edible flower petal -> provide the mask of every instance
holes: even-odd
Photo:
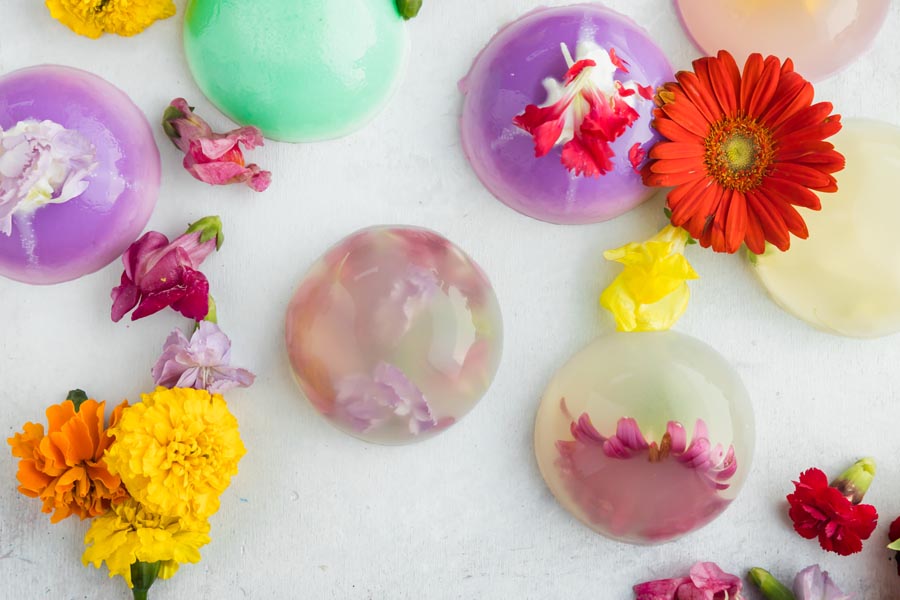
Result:
[[[763,254],[767,242],[783,251],[789,249],[791,234],[804,240],[809,232],[798,208],[819,210],[822,206],[817,192],[835,192],[838,186],[833,174],[844,167],[844,159],[826,139],[841,130],[840,115],[832,114],[832,104],[825,102],[813,104],[813,86],[794,71],[792,61],[752,54],[741,72],[731,54],[723,50],[715,57],[704,57],[693,62],[693,70],[676,73],[676,82],[667,83],[658,91],[652,126],[665,138],[650,150],[650,160],[642,169],[643,178],[646,185],[675,188],[667,194],[672,224],[686,229],[703,247],[734,254],[744,243],[752,253]]]
[[[198,321],[203,319],[209,311],[209,284],[204,274],[197,270],[209,254],[217,248],[221,235],[221,223],[218,217],[208,217],[199,221],[206,226],[199,228],[191,226],[186,233],[170,242],[161,232],[149,231],[128,248],[122,258],[125,267],[120,284],[110,292],[113,303],[111,313],[112,321],[117,322],[126,314],[137,306],[131,318],[135,320],[151,315],[169,306],[187,317]]]
[[[813,467],[802,473],[795,483],[795,491],[787,496],[790,507],[789,515],[797,532],[806,539],[818,538],[820,545],[824,549],[844,556],[860,552],[863,546],[863,541],[869,538],[877,524],[878,514],[873,506],[860,503],[862,496],[852,494],[844,495],[848,484],[853,485],[853,481],[840,477],[830,486],[824,472]]]
[[[198,563],[201,558],[199,549],[210,542],[209,534],[210,526],[206,520],[188,519],[157,514],[130,497],[93,521],[85,536],[85,550],[81,559],[84,565],[91,564],[98,569],[105,562],[111,577],[122,576],[130,588],[134,587],[132,576],[132,565],[138,562],[149,563],[161,562],[157,576],[165,580],[176,573],[181,563]]]
[[[726,573],[713,562],[698,562],[690,569],[689,577],[674,578],[647,582],[636,585],[633,588],[636,600],[742,600],[742,582],[737,576]]]
[[[271,172],[262,170],[257,164],[245,165],[241,144],[249,150],[264,144],[262,132],[254,126],[243,127],[224,134],[215,134],[209,124],[195,114],[184,98],[177,98],[170,103],[163,116],[163,128],[175,146],[185,154],[183,166],[194,178],[212,185],[223,185],[243,182],[256,191],[261,192],[268,188],[271,182]]]
[[[543,106],[527,105],[524,111],[513,119],[514,124],[534,137],[536,158],[546,156],[556,145],[561,145],[561,160],[564,166],[574,174],[596,177],[606,174],[614,168],[612,161],[615,154],[611,146],[640,117],[633,105],[638,97],[646,99],[646,87],[632,81],[624,83],[615,77],[617,72],[628,73],[627,64],[616,53],[615,49],[604,50],[592,42],[580,42],[576,49],[578,60],[573,60],[567,46],[561,43],[561,48],[569,68],[560,83],[551,77],[544,81],[548,97]]]
[[[141,32],[157,20],[169,18],[175,14],[176,8],[172,0],[44,0],[52,17],[58,20],[77,34],[96,39],[104,33],[112,33],[124,36],[131,36]]]
[[[249,387],[255,379],[254,375],[246,370],[230,366],[231,341],[217,324],[204,320],[199,323],[189,340],[178,328],[172,331],[165,343],[163,352],[152,369],[152,375],[156,385],[169,388],[173,387],[203,389],[215,393],[222,393],[236,387]]]
[[[604,252],[604,258],[621,263],[625,268],[604,291],[600,297],[600,304],[612,313],[619,331],[655,331],[668,329],[674,325],[687,308],[691,292],[686,281],[700,278],[682,253],[690,237],[683,229],[667,226],[655,236],[642,243],[630,243],[620,248]]]
[[[104,459],[104,453],[111,443],[104,425],[105,403],[86,398],[78,407],[70,399],[46,409],[48,425],[46,435],[41,424],[26,423],[22,431],[7,440],[14,456],[20,459],[18,469],[19,491],[26,496],[42,499],[42,512],[52,513],[51,522],[56,523],[72,515],[84,519],[104,514],[113,505],[121,502],[129,495],[120,479],[110,472]],[[114,409],[110,417],[109,427],[115,427],[128,403],[124,402]]]
[[[13,216],[32,213],[47,204],[62,204],[79,196],[88,188],[90,175],[96,168],[95,149],[88,139],[75,130],[69,130],[50,120],[38,121],[30,119],[19,122],[7,131],[0,128],[0,234],[10,235]]]

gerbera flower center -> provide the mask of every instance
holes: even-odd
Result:
[[[750,117],[739,116],[726,118],[712,125],[705,141],[705,162],[708,172],[723,187],[740,191],[747,191],[760,186],[773,161],[774,154],[772,136],[769,130]]]

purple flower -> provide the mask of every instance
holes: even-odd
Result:
[[[183,387],[207,390],[212,393],[221,393],[236,387],[249,387],[255,381],[255,376],[247,370],[229,366],[231,342],[225,333],[221,331],[217,324],[207,321],[201,321],[198,328],[189,339],[178,329],[172,331],[165,343],[162,354],[152,369],[152,375],[156,384],[168,388]]]
[[[707,562],[701,562],[694,565],[691,569],[688,577],[659,580],[637,584],[633,589],[637,600],[740,600],[742,585],[740,578],[722,571],[715,563]]]
[[[25,120],[18,123],[11,129],[4,131],[0,127],[0,234],[10,235],[13,214],[30,214],[44,205],[64,203],[82,194],[90,183],[86,179],[97,166],[95,160],[95,150],[91,143],[77,131],[66,129],[52,121]]]
[[[425,396],[405,375],[399,368],[381,361],[375,368],[372,375],[352,375],[339,380],[335,386],[337,418],[343,420],[355,430],[362,432],[381,426],[393,419],[407,420],[410,432],[417,435],[438,425],[433,416]]]
[[[793,590],[797,600],[851,600],[851,595],[845,594],[838,588],[830,578],[827,572],[823,572],[818,565],[813,565],[801,571],[796,575],[793,586]]]

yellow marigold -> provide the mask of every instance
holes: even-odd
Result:
[[[131,36],[141,32],[157,20],[168,18],[175,14],[176,8],[172,0],[45,0],[52,17],[58,20],[76,33],[95,39],[100,37],[103,33],[113,33],[124,36]]]
[[[142,394],[142,402],[125,410],[119,423],[108,433],[116,438],[105,456],[110,471],[119,475],[134,497],[152,511],[162,515],[195,517],[203,520],[219,509],[219,494],[229,486],[231,476],[237,473],[239,461],[246,451],[239,434],[237,420],[229,411],[222,395],[190,388],[158,388],[151,394]]]
[[[606,259],[624,264],[624,269],[601,295],[600,304],[612,313],[620,331],[653,331],[670,329],[686,310],[690,296],[687,280],[700,278],[682,254],[689,236],[683,229],[667,226],[654,237],[642,243],[630,243],[620,248],[603,253]]]
[[[209,525],[206,521],[163,516],[153,513],[133,499],[128,499],[105,514],[94,519],[85,537],[86,548],[82,558],[83,564],[99,568],[105,561],[111,578],[119,574],[125,579],[129,587],[133,587],[131,565],[138,561],[148,563],[161,562],[158,578],[167,579],[176,573],[180,564],[200,562],[201,557],[199,548],[210,542]]]
[[[11,447],[13,456],[20,458],[17,477],[20,483],[19,490],[24,495],[43,500],[43,512],[52,513],[51,522],[55,523],[74,514],[83,519],[105,513],[112,503],[122,502],[128,495],[119,478],[110,473],[102,456],[110,444],[104,425],[105,403],[87,398],[77,410],[70,399],[46,409],[48,430],[45,436],[43,425],[28,422],[24,425],[23,430],[7,440]],[[128,403],[124,402],[113,410],[109,426],[115,425]]]

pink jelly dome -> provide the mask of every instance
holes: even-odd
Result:
[[[627,65],[628,73],[618,72],[620,76],[653,89],[674,78],[672,68],[660,49],[641,28],[625,16],[596,4],[579,4],[564,7],[537,9],[500,30],[476,58],[469,73],[459,84],[465,96],[461,124],[462,144],[468,160],[483,183],[498,199],[517,211],[541,220],[564,224],[592,223],[607,220],[626,212],[648,198],[653,190],[644,186],[629,157],[629,150],[637,144],[645,153],[658,138],[651,125],[653,101],[642,97],[635,106],[640,118],[611,144],[614,169],[598,177],[575,176],[561,162],[561,146],[556,146],[545,156],[536,159],[534,141],[530,135],[512,123],[528,104],[542,105],[548,98],[542,81],[550,76],[560,81],[569,68],[559,45],[564,42],[574,55],[579,41],[590,41],[607,50],[612,49]]]
[[[141,232],[149,219],[157,199],[160,181],[160,157],[150,126],[142,112],[125,93],[98,76],[70,67],[45,65],[18,70],[0,78],[0,128],[7,130],[24,120],[52,121],[67,129],[77,131],[94,146],[97,166],[88,177],[88,187],[78,196],[62,204],[49,204],[37,209],[29,220],[13,218],[11,235],[0,234],[0,275],[31,284],[51,284],[71,280],[100,269],[119,257]]]

